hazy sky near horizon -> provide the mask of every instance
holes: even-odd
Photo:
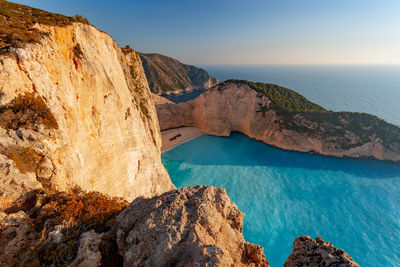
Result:
[[[337,0],[333,1],[323,0],[117,0],[111,1],[97,0],[14,0],[12,1],[67,15],[81,14],[87,17],[93,25],[108,33],[121,45],[129,44],[136,50],[148,53],[153,52],[168,55],[190,64],[400,64],[400,0]]]

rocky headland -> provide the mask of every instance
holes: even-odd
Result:
[[[187,126],[199,128],[205,134],[220,136],[229,136],[231,132],[241,132],[249,137],[277,147],[282,149],[303,152],[311,152],[327,156],[361,158],[371,158],[396,162],[400,162],[400,128],[384,121],[375,116],[363,113],[341,112],[329,111],[291,90],[277,85],[251,82],[240,80],[228,80],[214,87],[191,101],[176,104],[158,99],[156,106],[161,130]]]
[[[98,30],[81,16],[67,17],[0,0],[0,237],[0,266],[155,266],[159,265],[194,266],[268,266],[262,247],[245,242],[242,233],[242,214],[229,199],[225,190],[203,185],[176,190],[160,160],[161,136],[157,115],[139,55],[131,49],[122,49],[105,33]],[[297,257],[290,261],[297,266],[316,257],[313,250],[305,250],[296,264]],[[189,109],[188,117],[181,116],[182,124],[190,120],[193,126],[196,116],[190,105],[185,104]],[[227,124],[217,125],[218,119],[203,127],[223,132]],[[227,105],[222,98],[217,98],[219,102],[210,102],[216,110],[218,103]],[[239,129],[239,124],[229,122],[230,129]],[[171,109],[182,110],[169,103]],[[265,107],[259,106],[262,114]]]
[[[151,91],[156,94],[161,95],[179,94],[186,93],[196,90],[208,89],[219,83],[219,80],[211,76],[203,69],[190,65],[184,64],[175,59],[159,54],[149,54],[139,53],[148,82]]]

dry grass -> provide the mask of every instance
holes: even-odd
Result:
[[[58,125],[56,120],[54,116],[51,112],[42,98],[34,93],[26,93],[26,94],[17,96],[11,103],[5,106],[0,106],[0,122],[2,127],[6,129],[13,129],[15,130],[21,127],[30,129],[37,130],[38,124],[42,124],[48,129],[58,129]]]
[[[53,26],[65,26],[70,24],[73,22],[79,22],[89,24],[88,20],[80,15],[77,15],[73,17],[69,17],[44,11],[39,9],[2,0],[0,0],[0,54],[3,54],[7,48],[14,47],[21,47],[26,43],[32,43],[39,42],[40,38],[45,34],[32,27],[37,23]]]
[[[94,230],[98,233],[111,232],[103,238],[100,248],[103,255],[104,252],[103,266],[112,266],[121,260],[117,252],[117,248],[115,238],[115,217],[129,204],[125,201],[118,198],[112,198],[96,192],[85,193],[78,188],[68,193],[49,190],[38,190],[30,192],[25,199],[11,208],[8,212],[16,212],[20,210],[24,211],[29,215],[31,224],[37,237],[27,245],[31,249],[23,258],[24,263],[21,265],[34,266],[68,266],[76,257],[79,245],[79,239],[81,234],[90,230]],[[49,236],[49,232],[53,231],[56,225],[62,225],[64,238],[61,243],[47,242]]]
[[[8,157],[13,160],[16,166],[20,172],[26,174],[24,173],[30,172],[37,173],[41,166],[44,156],[40,154],[30,147],[25,147],[13,146],[15,147],[11,147],[7,148]]]

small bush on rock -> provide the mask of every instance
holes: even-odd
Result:
[[[80,59],[84,58],[83,57],[83,53],[80,45],[78,42],[78,45],[77,43],[73,49],[73,52],[75,56],[76,57]]]
[[[26,94],[17,96],[12,102],[4,106],[0,106],[0,122],[2,127],[6,129],[12,129],[16,130],[21,127],[30,129],[37,130],[38,124],[42,124],[48,129],[58,129],[58,124],[54,116],[51,112],[44,101],[41,97],[34,93],[26,93]]]

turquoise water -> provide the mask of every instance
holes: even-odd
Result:
[[[246,214],[244,218],[244,235],[247,241],[262,245],[265,249],[265,253],[272,267],[281,266],[291,252],[293,240],[300,235],[321,236],[326,240],[330,241],[337,247],[342,248],[362,266],[400,266],[400,164],[389,163],[370,160],[340,159],[309,154],[284,151],[250,139],[241,134],[235,133],[229,138],[215,137],[205,135],[183,144],[163,154],[162,159],[176,187],[191,186],[201,184],[224,187],[232,201]]]
[[[292,89],[302,94],[311,100],[331,110],[338,111],[346,110],[344,111],[367,112],[378,116],[389,122],[400,125],[400,65],[394,66],[377,65],[353,66],[285,66],[263,65],[213,65],[209,66],[203,66],[211,75],[223,81],[224,80],[233,78],[272,83],[275,83]]]

